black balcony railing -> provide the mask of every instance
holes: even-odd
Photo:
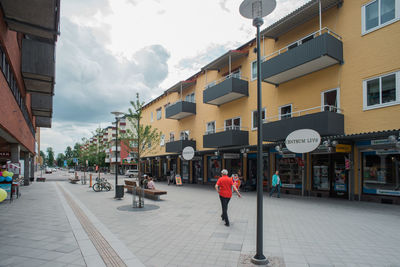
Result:
[[[208,148],[215,148],[224,147],[237,146],[248,145],[249,143],[248,132],[247,128],[236,126],[231,126],[215,131],[207,131],[203,137],[203,147]]]
[[[246,79],[235,73],[236,74],[231,74],[219,80],[214,83],[209,84],[203,92],[203,103],[215,105],[221,105],[235,100],[249,95],[248,92],[248,82]]]

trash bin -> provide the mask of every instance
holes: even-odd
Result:
[[[124,196],[124,185],[117,185],[116,188],[116,198],[123,198]]]

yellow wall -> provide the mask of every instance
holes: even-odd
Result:
[[[277,87],[266,83],[262,83],[262,97],[263,107],[267,107],[267,117],[279,115],[279,106],[292,104],[292,112],[314,107],[321,106],[321,92],[331,89],[340,88],[340,108],[344,110],[345,122],[345,133],[349,134],[394,129],[398,129],[400,124],[400,105],[365,111],[363,109],[363,85],[362,81],[368,78],[393,71],[400,70],[400,53],[398,48],[400,41],[400,20],[394,23],[363,36],[361,32],[361,6],[370,1],[345,1],[340,9],[335,7],[323,13],[322,22],[322,27],[327,27],[342,37],[344,60],[344,65],[336,65],[304,76],[282,84]],[[202,142],[207,122],[215,120],[217,129],[224,127],[224,120],[235,117],[240,116],[242,125],[249,130],[249,145],[256,145],[256,131],[251,130],[251,112],[256,109],[256,81],[251,81],[251,62],[256,60],[256,55],[253,51],[254,43],[247,49],[248,55],[232,63],[232,70],[240,66],[242,75],[249,78],[249,96],[230,102],[219,107],[203,103],[203,91],[206,84],[212,81],[220,79],[222,75],[228,72],[228,65],[219,71],[210,71],[200,73],[194,86],[184,90],[182,100],[189,93],[195,92],[196,106],[196,115],[185,118],[179,121],[165,118],[164,104],[173,103],[181,98],[179,92],[164,95],[149,105],[144,109],[142,122],[157,128],[165,135],[168,141],[170,131],[175,131],[175,140],[179,140],[180,130],[190,130],[190,137],[196,140],[197,150],[204,150]],[[319,29],[319,19],[317,17],[281,36],[277,40],[267,39],[261,45],[265,54],[269,54]],[[156,121],[156,109],[162,106],[162,120]],[[152,155],[165,155],[165,147],[161,147]],[[150,122],[150,112],[153,112],[153,123]]]

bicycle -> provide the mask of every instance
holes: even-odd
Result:
[[[92,187],[95,192],[98,192],[103,190],[104,188],[106,191],[110,191],[111,189],[111,184],[104,178],[96,178],[96,182]]]

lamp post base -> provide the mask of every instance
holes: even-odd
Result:
[[[267,265],[269,263],[268,259],[263,256],[261,256],[265,258],[262,259],[256,258],[257,255],[256,255],[251,258],[251,262],[256,265]]]

